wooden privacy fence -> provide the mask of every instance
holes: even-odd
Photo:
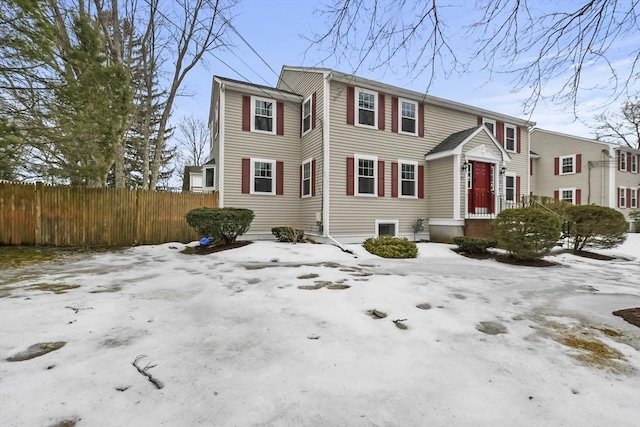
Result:
[[[0,245],[100,246],[118,246],[148,244],[157,244],[175,241],[188,242],[198,238],[196,231],[186,224],[185,215],[191,209],[202,207],[218,207],[218,193],[178,193],[108,188],[93,188],[7,183],[0,183]]]

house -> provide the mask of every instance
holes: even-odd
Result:
[[[183,181],[182,192],[203,192],[202,177],[202,166],[185,166],[183,174]]]
[[[251,239],[270,238],[273,226],[296,226],[320,241],[360,242],[369,237],[387,234],[412,238],[429,238],[435,241],[448,241],[485,223],[503,209],[516,205],[521,195],[529,195],[529,131],[534,123],[511,116],[436,97],[329,69],[284,66],[276,87],[269,87],[217,76],[213,78],[209,124],[211,131],[210,171],[213,181],[207,189],[218,191],[220,207],[251,208],[256,216],[246,236]],[[424,230],[414,227],[422,219]]]
[[[640,182],[640,151],[591,139],[584,138],[536,128],[531,131],[531,150],[538,154],[531,159],[532,186],[531,191],[537,195],[551,197],[577,204],[595,204],[613,208],[624,214],[631,226],[633,221],[628,214],[638,209],[638,202]]]

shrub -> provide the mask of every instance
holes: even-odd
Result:
[[[472,254],[479,254],[486,253],[488,248],[496,247],[497,242],[484,238],[468,237],[459,236],[454,238],[454,242],[458,247],[461,252]]]
[[[532,199],[538,203],[534,203],[530,206],[537,208],[544,209],[545,207],[563,217],[567,208],[573,204],[567,201],[559,200],[555,199],[551,197],[541,196],[533,196]]]
[[[363,247],[369,252],[375,255],[385,258],[395,258],[400,259],[417,257],[418,250],[415,243],[405,238],[399,238],[392,236],[381,236],[377,238],[369,238],[363,243]]]
[[[597,248],[606,249],[615,247],[626,241],[626,234],[629,226],[622,213],[608,207],[593,205],[579,205],[567,208],[565,214],[570,223],[568,233],[571,243],[574,252],[582,251],[586,248]]]
[[[548,254],[555,245],[560,237],[562,221],[555,214],[544,209],[535,208],[506,209],[498,214],[493,224],[493,230],[498,242],[498,247],[506,250],[510,256],[521,260],[538,259]]]
[[[222,244],[227,244],[235,242],[236,238],[246,233],[254,217],[253,211],[249,209],[223,208],[212,208],[204,207],[191,210],[185,215],[187,222],[191,227],[195,228],[198,234],[203,237],[212,237]]]
[[[272,227],[271,231],[278,241],[283,242],[290,242],[295,243],[304,240],[304,230],[292,227],[286,226],[280,227]]]
[[[633,221],[634,225],[634,228],[636,233],[640,233],[640,210],[636,210],[629,213],[629,218]]]

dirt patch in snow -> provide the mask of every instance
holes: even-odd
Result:
[[[237,248],[242,247],[248,245],[252,243],[251,241],[237,241],[232,243],[224,245],[225,244],[215,244],[207,246],[196,246],[191,249],[193,250],[184,250],[183,253],[201,255],[205,255],[209,254]]]
[[[468,258],[482,260],[493,259],[499,262],[514,265],[532,267],[552,267],[560,264],[557,263],[542,259],[518,259],[508,255],[492,252],[491,251],[483,253],[474,253],[462,252],[457,249],[452,249],[453,252]]]
[[[640,327],[640,307],[631,308],[615,311],[611,314],[618,316],[622,318],[629,323],[635,326]]]

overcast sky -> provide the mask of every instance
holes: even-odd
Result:
[[[232,22],[237,30],[260,55],[265,63],[238,37],[233,37],[234,51],[218,51],[206,58],[207,65],[200,64],[186,79],[187,90],[194,96],[178,98],[173,118],[177,119],[190,113],[205,120],[208,115],[212,75],[218,75],[265,85],[275,86],[282,65],[301,66],[322,66],[353,74],[355,57],[333,57],[323,63],[319,61],[327,54],[313,48],[304,54],[310,43],[303,36],[310,37],[326,29],[327,24],[324,17],[316,11],[322,2],[314,0],[241,0],[234,10],[236,15]],[[593,124],[593,117],[607,108],[614,110],[619,108],[621,100],[611,101],[612,90],[594,90],[582,92],[577,109],[579,120],[575,118],[572,108],[543,100],[529,117],[523,110],[523,102],[529,94],[525,92],[513,93],[513,75],[498,73],[492,75],[480,70],[482,64],[476,63],[470,72],[460,75],[437,75],[434,83],[428,88],[428,77],[419,75],[406,78],[400,61],[384,72],[370,69],[366,64],[356,72],[359,76],[444,98],[535,121],[538,127],[585,137],[593,137],[593,131],[588,125]],[[462,49],[468,41],[462,28],[474,18],[473,1],[450,0],[450,4],[457,2],[459,6],[445,9],[443,18],[451,29],[461,28],[456,37],[449,41]],[[585,63],[583,82],[586,87],[600,83],[606,71]],[[629,70],[630,58],[619,56],[613,58],[617,70]],[[640,36],[617,41],[622,46],[640,44]],[[539,3],[535,6],[555,7],[556,2]],[[630,88],[630,93],[640,93],[640,86]],[[549,82],[549,89],[557,87],[558,82]]]

